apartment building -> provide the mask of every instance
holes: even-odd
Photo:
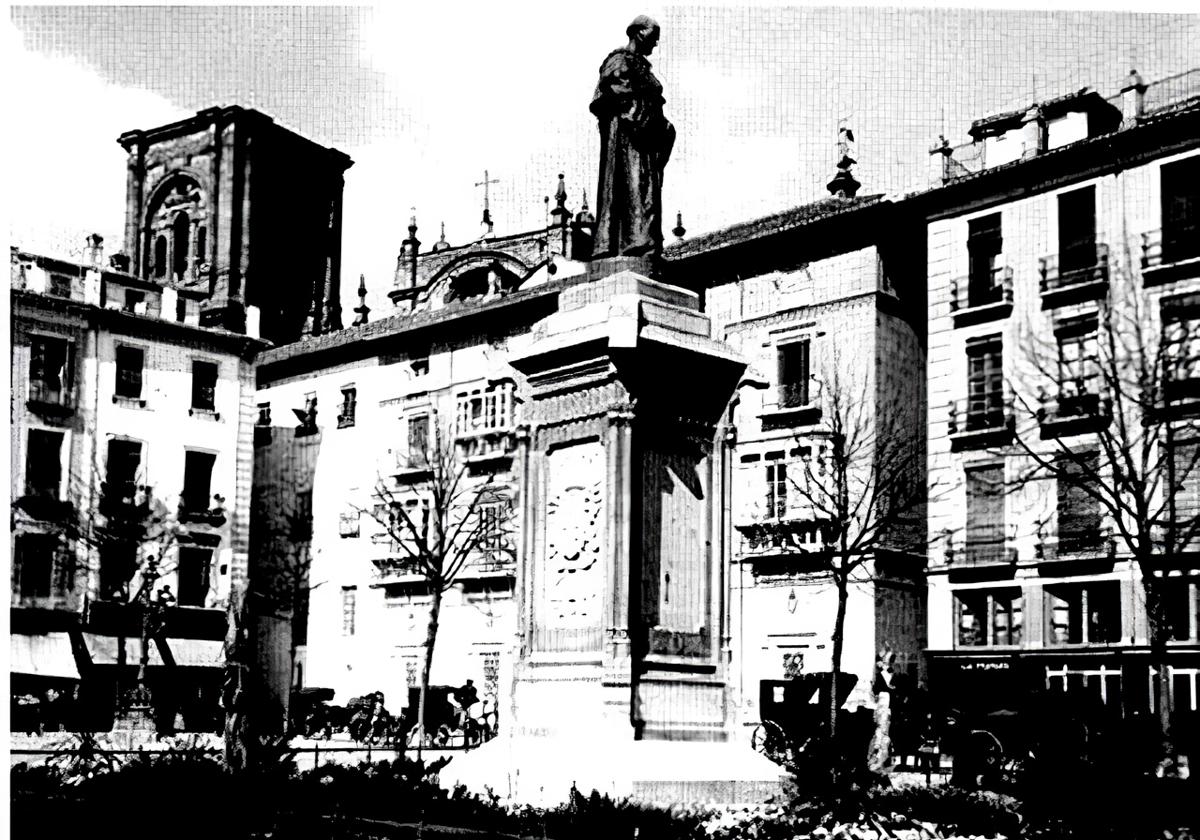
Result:
[[[948,701],[978,712],[1014,707],[1032,692],[1048,692],[1103,715],[1128,716],[1151,711],[1156,706],[1146,577],[1161,586],[1176,714],[1197,711],[1200,658],[1198,564],[1189,529],[1195,518],[1193,375],[1200,258],[1200,75],[1194,71],[1148,84],[1133,73],[1111,97],[1088,88],[971,124],[972,143],[954,150],[944,141],[931,151],[940,186],[911,200],[928,219],[929,348],[927,374],[930,485],[939,488],[929,506],[929,661],[932,688]]]
[[[146,654],[155,713],[162,725],[206,730],[216,727],[226,607],[231,591],[246,577],[253,396],[253,357],[266,343],[254,338],[199,326],[199,302],[188,293],[103,266],[101,237],[89,238],[90,262],[82,264],[11,250],[13,519],[11,675],[14,694],[41,695],[48,687],[75,701],[66,706],[81,727],[107,729],[122,712],[122,696],[131,689],[141,660],[142,614],[146,601],[164,597],[164,627]],[[121,531],[118,522],[146,524]]]

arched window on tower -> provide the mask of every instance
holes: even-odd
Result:
[[[155,246],[154,269],[155,276],[159,278],[164,277],[166,273],[167,263],[167,240],[165,235],[159,235],[156,239]]]
[[[172,223],[173,237],[173,276],[177,278],[186,275],[188,266],[190,250],[189,246],[190,228],[190,220],[187,214],[182,212],[177,215]]]

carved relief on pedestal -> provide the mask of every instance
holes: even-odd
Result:
[[[543,650],[595,650],[600,645],[604,596],[604,557],[603,552],[605,463],[603,448],[599,442],[591,441],[554,450],[547,459],[545,519],[545,548],[540,570],[541,592],[539,615],[535,618]]]

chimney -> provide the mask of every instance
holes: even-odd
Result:
[[[953,149],[948,140],[943,136],[939,136],[937,142],[931,146],[928,153],[930,157],[930,184],[944,185],[949,179]]]
[[[1036,103],[1030,107],[1022,118],[1021,134],[1022,146],[1022,160],[1034,157],[1046,151],[1046,128],[1040,106]]]
[[[93,233],[87,237],[86,242],[87,243],[85,251],[88,264],[97,269],[103,269],[103,237],[97,233]]]
[[[1144,105],[1144,94],[1147,88],[1142,79],[1136,70],[1131,70],[1121,89],[1121,109],[1122,113],[1121,130],[1134,126],[1143,113]]]

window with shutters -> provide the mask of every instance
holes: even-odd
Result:
[[[766,492],[764,514],[765,518],[771,520],[783,519],[787,516],[788,496],[788,478],[787,465],[784,461],[784,452],[769,452],[764,456],[765,468]]]
[[[1068,282],[1067,275],[1088,270],[1097,265],[1096,215],[1095,210],[1095,186],[1088,187],[1058,194],[1058,262],[1060,275]]]
[[[30,429],[27,438],[25,473],[25,495],[48,499],[60,499],[63,472],[62,465],[63,433],[40,429]]]
[[[215,412],[215,397],[219,371],[219,366],[215,363],[197,360],[192,362],[192,391],[191,404],[192,410],[210,412]]]
[[[430,430],[430,418],[428,414],[420,414],[407,417],[407,442],[408,466],[415,469],[427,466],[429,462]]]
[[[216,457],[215,453],[187,449],[185,453],[184,484],[180,499],[181,510],[188,513],[207,513],[211,505],[211,480]]]
[[[143,384],[144,352],[142,348],[125,345],[119,345],[116,349],[116,376],[114,392],[116,397],[131,399],[138,399],[142,398]]]
[[[1095,412],[1098,407],[1099,366],[1097,340],[1097,323],[1094,317],[1060,325],[1056,332],[1059,358],[1058,363],[1058,416],[1075,416]]]
[[[1169,402],[1194,399],[1200,396],[1200,295],[1189,295],[1163,300],[1162,305],[1164,372],[1164,398]]]
[[[116,501],[131,503],[136,499],[142,463],[142,445],[140,441],[112,437],[108,442],[106,466],[105,495]]]
[[[1046,642],[1051,645],[1086,644],[1103,644],[1119,641],[1121,634],[1120,585],[1117,581],[1103,581],[1084,584],[1064,584],[1045,587],[1047,633]]]
[[[1100,502],[1095,494],[1101,487],[1098,476],[1099,458],[1098,453],[1074,453],[1056,458],[1055,470],[1057,477],[1057,510],[1058,552],[1064,554],[1096,551],[1102,543]]]
[[[1000,260],[1003,242],[1001,234],[1001,213],[994,214],[970,220],[968,234],[968,306],[975,307],[1001,302],[1003,293]]]
[[[810,401],[811,361],[811,340],[802,340],[781,344],[777,349],[778,371],[778,385],[779,391],[778,400],[780,408],[796,408],[808,405]]]
[[[1004,470],[1002,464],[969,468],[966,472],[967,518],[965,539],[966,559],[969,564],[1002,562],[1007,558],[1006,541]]]
[[[204,607],[210,586],[210,572],[212,561],[212,549],[187,546],[178,549],[178,589],[177,594],[178,606]]]
[[[1011,588],[994,590],[960,590],[955,594],[956,626],[956,643],[960,647],[1020,646],[1023,641],[1023,596],[1020,589]]]
[[[1167,515],[1173,514],[1175,524],[1174,539],[1175,545],[1167,549],[1173,551],[1184,546],[1194,546],[1198,541],[1196,537],[1200,527],[1200,439],[1175,430],[1171,443],[1172,451],[1171,474],[1174,490]]]
[[[341,389],[342,397],[342,403],[338,417],[338,428],[354,427],[356,419],[357,391],[355,386],[346,386]]]
[[[34,402],[69,407],[74,405],[74,344],[66,339],[34,335],[30,342],[29,399]]]
[[[969,342],[967,346],[968,364],[968,395],[966,425],[967,431],[1001,428],[1005,423],[1002,345],[999,335]]]
[[[1162,255],[1162,262],[1169,263],[1200,257],[1200,156],[1194,156],[1162,166],[1161,171]]]

